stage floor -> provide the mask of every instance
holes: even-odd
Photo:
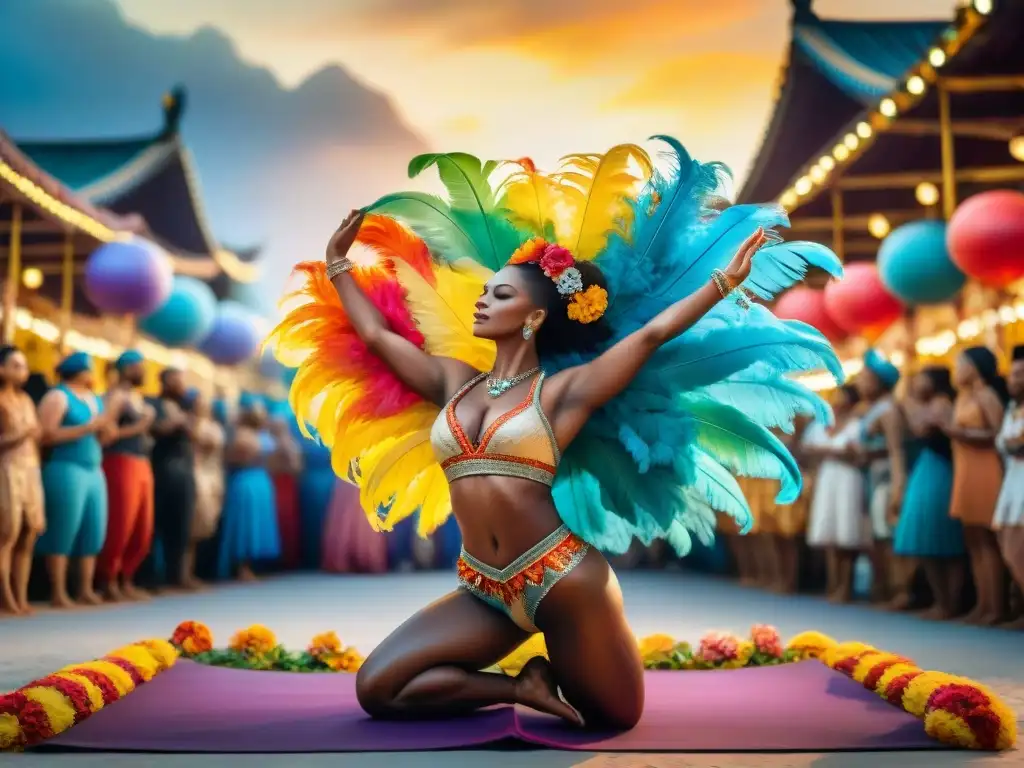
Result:
[[[162,597],[149,603],[59,613],[43,611],[31,619],[0,619],[0,690],[9,690],[70,663],[101,656],[126,642],[152,636],[166,636],[180,620],[191,619],[208,623],[220,645],[235,630],[257,622],[271,626],[285,646],[303,647],[314,633],[334,628],[345,642],[367,651],[408,614],[452,587],[450,573],[370,576],[295,575],[215,589],[196,595]],[[1024,666],[1020,662],[1021,633],[922,622],[912,617],[883,613],[856,606],[833,606],[812,598],[776,596],[678,572],[629,572],[621,575],[630,620],[638,636],[661,631],[693,641],[710,628],[744,632],[752,622],[774,623],[785,637],[806,629],[816,629],[841,639],[855,639],[910,656],[923,667],[969,676],[991,686],[1024,717]],[[707,766],[758,768],[836,768],[897,765],[903,768],[924,768],[968,765],[1023,766],[1022,751],[995,756],[953,752],[767,755],[602,755],[531,750],[504,752],[476,752],[259,756],[116,755],[32,754],[17,757],[19,766],[127,766],[170,768],[189,765],[244,766],[248,768],[283,765],[370,768],[491,765],[495,768],[524,765],[540,768],[696,768]]]

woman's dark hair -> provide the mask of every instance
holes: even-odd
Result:
[[[21,351],[17,346],[9,344],[0,345],[0,365],[4,365],[12,355]]]
[[[843,384],[840,388],[844,395],[848,404],[852,406],[856,405],[860,400],[859,390],[852,384]]]
[[[974,367],[985,384],[994,390],[1001,401],[1004,405],[1009,402],[1010,397],[1006,381],[998,372],[998,362],[994,353],[985,346],[976,346],[964,350],[962,354]]]
[[[540,266],[534,262],[515,265],[526,280],[527,289],[533,302],[548,312],[542,327],[537,331],[536,342],[538,355],[542,360],[549,357],[568,353],[594,351],[611,338],[611,329],[603,317],[591,323],[582,323],[568,318],[568,308],[571,298],[560,294],[555,281],[545,275]],[[584,290],[595,285],[607,290],[607,283],[599,268],[590,262],[578,261],[575,266],[581,274]]]
[[[950,370],[944,366],[927,366],[920,371],[920,374],[929,380],[936,395],[940,395],[945,396],[951,399],[955,398],[956,393],[952,383]]]

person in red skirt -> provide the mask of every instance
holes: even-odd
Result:
[[[134,585],[135,574],[149,553],[152,544],[154,520],[154,480],[149,456],[150,442],[148,432],[154,420],[154,409],[145,402],[139,390],[144,380],[143,357],[138,351],[128,350],[115,361],[116,383],[107,394],[105,405],[116,427],[105,441],[103,464],[109,502],[109,512],[106,538],[97,562],[97,575],[108,599],[112,601],[145,599],[146,593]]]
[[[297,479],[302,471],[302,451],[291,433],[288,422],[276,414],[271,422],[270,429],[274,444],[274,449],[269,459],[268,468],[272,476],[275,488],[277,517],[282,549],[281,565],[287,569],[297,569],[301,561],[301,529]]]

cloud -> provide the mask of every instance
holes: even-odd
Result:
[[[209,27],[186,36],[160,36],[132,27],[110,0],[36,0],[3,4],[4,24],[0,25],[0,72],[17,73],[17,77],[0,77],[0,125],[15,138],[81,138],[134,136],[154,133],[160,128],[160,95],[179,82],[188,88],[188,103],[182,127],[185,140],[195,154],[213,229],[225,242],[240,246],[264,239],[269,277],[277,281],[295,261],[322,254],[322,242],[342,213],[403,182],[409,156],[425,150],[424,142],[403,122],[388,99],[336,66],[324,68],[294,89],[283,88],[269,70],[248,64],[240,58],[230,37]]]

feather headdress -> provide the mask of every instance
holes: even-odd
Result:
[[[376,263],[355,269],[355,279],[394,331],[426,351],[464,361],[481,372],[491,369],[494,345],[472,336],[471,315],[483,284],[525,241],[539,237],[570,249],[577,260],[591,260],[605,273],[610,297],[606,317],[615,333],[602,349],[541,360],[548,375],[589,360],[707,282],[713,270],[726,267],[740,243],[760,227],[772,233],[789,222],[777,206],[723,206],[712,203],[726,173],[722,165],[697,163],[675,139],[659,137],[666,145],[668,170],[661,173],[641,147],[623,144],[602,155],[570,155],[553,174],[540,173],[529,159],[505,163],[485,162],[466,154],[425,154],[410,162],[410,176],[435,168],[447,190],[447,199],[416,192],[391,194],[370,205],[358,241],[376,254]],[[552,492],[560,516],[572,530],[601,550],[622,553],[633,539],[664,538],[683,554],[694,536],[706,541],[713,535],[716,510],[748,526],[751,513],[734,478],[736,474],[780,479],[780,503],[796,499],[801,477],[792,457],[771,429],[791,430],[797,413],[827,417],[827,406],[790,375],[824,367],[841,379],[841,368],[827,340],[810,326],[778,319],[759,304],[746,310],[725,300],[682,335],[660,348],[626,389],[594,415],[563,455]],[[443,522],[450,510],[449,490],[429,445],[429,430],[440,409],[415,395],[358,339],[321,264],[307,263],[297,267],[305,282],[291,298],[295,303],[268,340],[281,362],[298,369],[290,394],[295,414],[312,424],[332,451],[334,470],[360,486],[363,506],[375,528],[386,530],[419,508],[419,531],[425,535]],[[786,242],[776,235],[758,254],[744,290],[766,300],[799,281],[812,266],[839,277],[841,268],[833,253],[813,243]],[[498,185],[490,178],[499,167],[512,172]]]

